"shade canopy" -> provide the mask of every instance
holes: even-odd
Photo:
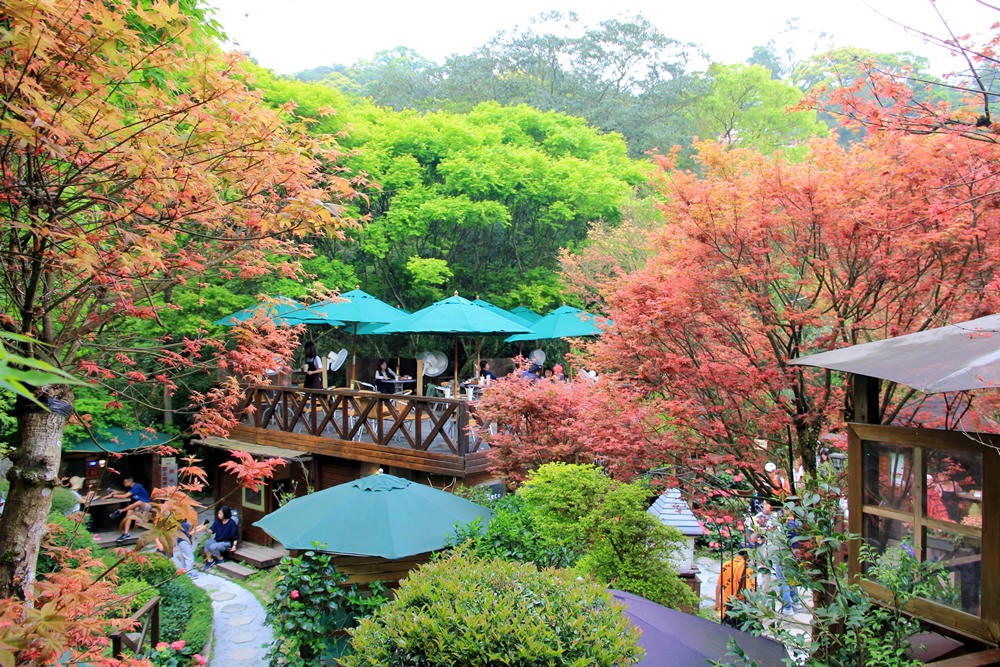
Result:
[[[518,306],[509,311],[514,315],[531,324],[542,318],[542,315],[524,306]]]
[[[1000,386],[1000,315],[995,314],[965,322],[789,360],[788,364],[818,367],[888,380],[928,393],[946,392],[993,388]]]
[[[486,308],[478,306],[456,294],[387,325],[376,332],[384,334],[399,333],[450,334],[454,336],[454,381],[457,388],[459,378],[458,351],[458,335],[497,335],[532,331],[528,326],[521,325]]]
[[[718,661],[722,664],[745,664],[740,658],[729,655],[728,641],[733,638],[750,660],[760,665],[782,665],[787,655],[783,645],[772,640],[752,635],[724,625],[668,608],[633,594],[617,590],[611,590],[614,600],[625,605],[624,612],[630,623],[642,632],[638,642],[645,650],[646,654],[636,667],[703,667],[713,661]]]
[[[516,323],[511,320],[485,308],[475,305],[470,301],[456,295],[435,303],[387,325],[378,330],[378,333],[403,333],[474,334],[491,335],[509,333],[523,333],[532,331],[528,326]]]
[[[142,448],[158,446],[166,443],[171,440],[173,436],[159,432],[151,433],[144,429],[128,430],[118,427],[109,427],[98,432],[96,439],[86,438],[75,441],[69,442],[66,448],[66,452],[107,453],[122,453]]]
[[[563,306],[554,310],[531,325],[532,333],[514,335],[507,338],[505,342],[512,342],[564,338],[570,338],[600,335],[605,328],[598,325],[594,315],[570,306]]]
[[[386,323],[393,322],[407,315],[406,311],[397,308],[359,289],[355,289],[342,295],[337,299],[324,302],[311,307],[310,310],[326,318],[352,324],[379,323]]]
[[[334,326],[342,326],[344,322],[330,319],[313,308],[288,297],[278,296],[271,299],[266,299],[256,304],[215,321],[215,325],[234,326],[261,314],[271,319],[277,326],[295,326],[301,324],[328,324]]]
[[[516,324],[523,326],[530,330],[532,329],[531,324],[528,320],[478,297],[472,303],[477,306],[481,307],[510,320]]]
[[[396,559],[442,549],[456,533],[456,524],[467,524],[480,517],[485,525],[493,517],[490,510],[456,495],[394,476],[380,473],[297,498],[254,523],[288,549],[310,549],[339,554]]]

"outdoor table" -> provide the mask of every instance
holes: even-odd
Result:
[[[91,518],[91,532],[101,532],[104,528],[105,520],[112,509],[117,509],[132,502],[130,498],[102,498],[92,500],[84,506]]]
[[[399,394],[402,390],[404,385],[413,383],[417,383],[415,378],[396,378],[398,379],[383,381],[392,384],[395,386],[394,393]]]

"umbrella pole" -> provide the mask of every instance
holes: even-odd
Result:
[[[474,376],[477,380],[480,376],[481,360],[481,348],[482,338],[481,336],[477,338],[477,343],[476,362],[474,370],[475,375]]]
[[[456,334],[454,338],[454,381],[453,396],[457,397],[459,389],[459,379],[458,356],[458,335]]]
[[[348,383],[349,388],[353,389],[353,382],[356,378],[356,341],[357,323],[354,323],[352,329],[352,352],[351,375],[350,379]]]
[[[400,366],[401,346],[401,336],[397,334],[396,338],[397,346],[397,363],[395,369],[398,376],[399,373]]]

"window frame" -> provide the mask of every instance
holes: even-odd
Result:
[[[915,599],[904,609],[914,616],[970,636],[994,642],[1000,639],[1000,436],[974,433],[852,423],[848,425],[848,485],[849,531],[859,537],[863,529],[864,514],[913,522],[914,545],[918,554],[923,554],[924,529],[942,530],[951,533],[980,537],[982,567],[979,616],[927,599]],[[925,473],[924,466],[927,451],[952,450],[978,454],[982,461],[982,498],[981,505],[982,525],[980,529],[924,516]],[[908,446],[913,448],[912,468],[913,480],[913,510],[909,512],[864,504],[864,469],[863,450],[865,443]],[[891,598],[885,588],[863,577],[859,560],[860,540],[855,538],[849,542],[849,573],[867,592],[887,603]]]

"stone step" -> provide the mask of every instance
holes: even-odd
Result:
[[[237,580],[245,580],[258,571],[232,561],[225,561],[212,569],[225,574]]]

